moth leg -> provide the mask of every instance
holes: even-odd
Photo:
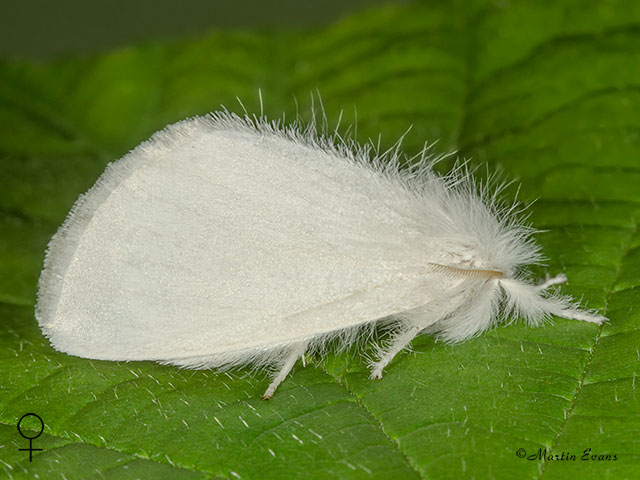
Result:
[[[287,376],[295,364],[298,358],[302,357],[307,348],[308,342],[301,342],[291,347],[280,369],[276,374],[268,387],[262,397],[263,399],[267,400],[271,398],[279,385]]]
[[[370,376],[371,379],[378,379],[382,378],[382,370],[390,363],[392,359],[410,343],[420,331],[419,327],[412,325],[394,338],[390,346],[381,354],[379,359],[373,366]]]
[[[581,310],[581,309],[557,305],[551,304],[547,309],[551,313],[564,318],[600,324],[608,320],[607,318],[599,314]],[[560,274],[554,277],[549,277],[543,282],[536,286],[536,290],[541,291],[546,289],[554,285],[565,283],[568,279],[564,274]]]
[[[555,302],[551,299],[546,299],[547,305],[545,305],[546,309],[548,312],[563,318],[571,319],[599,324],[606,322],[608,318],[593,311],[587,310],[586,311],[572,306]]]
[[[545,290],[551,286],[561,284],[567,282],[567,278],[565,274],[560,274],[553,277],[547,277],[545,281],[537,285],[536,288],[540,291]]]

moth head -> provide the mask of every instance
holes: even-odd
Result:
[[[550,319],[553,315],[601,324],[607,318],[593,311],[580,309],[578,304],[571,297],[562,295],[554,291],[550,291],[548,287],[566,281],[564,275],[552,278],[539,285],[532,284],[521,278],[509,277],[497,270],[464,270],[447,267],[447,271],[451,274],[465,275],[464,288],[458,299],[459,305],[429,329],[430,333],[436,333],[446,342],[457,343],[478,335],[499,323],[523,320],[532,326],[537,326]]]

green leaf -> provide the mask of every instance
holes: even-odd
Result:
[[[42,64],[0,63],[0,468],[11,478],[296,478],[586,478],[635,478],[640,470],[640,402],[636,393],[636,373],[640,367],[640,116],[640,3],[631,1],[566,1],[558,2],[441,2],[372,10],[315,32],[218,33],[194,40],[127,48],[104,55]],[[591,307],[605,309],[610,322],[602,326],[560,319],[545,327],[503,326],[461,345],[446,346],[424,335],[390,364],[382,381],[369,381],[362,358],[357,350],[298,366],[270,403],[259,398],[269,380],[260,375],[186,371],[149,362],[117,363],[85,360],[56,352],[42,336],[33,315],[36,284],[46,244],[79,194],[87,190],[106,166],[162,126],[188,116],[218,109],[221,102],[238,112],[237,95],[251,112],[260,112],[257,89],[261,88],[268,116],[292,118],[310,107],[310,92],[320,91],[329,120],[336,121],[341,108],[348,123],[357,109],[359,140],[381,137],[388,146],[412,124],[403,144],[410,155],[436,139],[440,150],[454,150],[520,181],[523,200],[537,199],[531,214],[549,263],[536,274],[566,272],[570,282],[561,291],[580,297]],[[44,435],[34,440],[34,462],[28,462],[27,441],[17,433],[16,421],[27,412],[35,412],[45,420]],[[533,456],[539,449],[577,457],[564,461],[518,458],[518,448]],[[616,460],[582,460],[584,449],[615,456]]]

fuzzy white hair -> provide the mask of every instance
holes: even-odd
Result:
[[[498,201],[498,189],[474,180],[467,164],[460,164],[446,175],[437,174],[433,167],[441,158],[425,148],[413,164],[399,151],[400,142],[385,152],[379,152],[373,144],[361,145],[337,134],[317,133],[316,125],[266,120],[263,116],[239,116],[226,110],[170,125],[107,168],[94,186],[76,202],[67,218],[49,244],[39,284],[36,318],[55,348],[78,356],[116,360],[148,359],[192,369],[216,368],[221,370],[244,366],[271,369],[274,377],[264,396],[268,399],[304,352],[324,352],[328,347],[342,349],[371,336],[376,325],[383,321],[391,331],[388,343],[378,349],[371,376],[379,379],[385,366],[420,333],[431,333],[448,342],[461,342],[479,334],[503,320],[516,317],[536,326],[553,315],[597,323],[607,320],[594,312],[582,310],[570,299],[547,289],[567,279],[561,275],[536,286],[528,281],[526,267],[541,262],[541,253],[533,238],[535,231],[524,223],[516,213],[517,205],[505,206]],[[346,175],[327,176],[323,181],[335,183],[336,191],[350,191],[339,199],[341,210],[348,210],[351,197],[368,195],[372,209],[378,207],[385,212],[368,211],[346,212],[354,230],[353,254],[361,260],[369,244],[381,247],[371,252],[400,250],[408,264],[415,260],[420,278],[412,283],[416,290],[412,300],[404,300],[389,311],[364,311],[360,303],[341,303],[329,312],[333,316],[344,314],[344,325],[322,327],[322,321],[292,329],[296,335],[273,335],[262,340],[248,337],[246,346],[236,343],[234,347],[184,352],[151,353],[140,326],[132,325],[129,334],[119,336],[110,316],[98,321],[88,316],[83,300],[97,297],[95,291],[84,297],[76,291],[93,282],[75,282],[75,293],[64,294],[64,285],[71,263],[86,261],[78,256],[78,245],[94,220],[95,214],[118,187],[144,167],[170,161],[172,153],[187,146],[197,148],[202,139],[233,134],[250,148],[263,141],[271,153],[279,149],[282,155],[293,155],[300,170],[299,181],[304,182],[308,171],[322,179],[322,172],[301,157],[310,153],[328,159],[335,170]],[[309,182],[309,197],[298,202],[314,202],[313,191],[325,187]],[[385,211],[393,228],[407,227],[407,233],[386,231]],[[93,311],[103,312],[114,299],[106,298]],[[302,274],[290,272],[300,276],[300,288],[312,290],[318,285],[305,285]],[[370,262],[387,261],[386,257],[373,253]],[[206,333],[206,324],[199,324],[194,336]],[[390,252],[390,265],[400,262]],[[384,192],[384,199],[376,199],[375,191]],[[282,233],[293,237],[302,233],[293,231]],[[75,324],[65,319],[76,314]],[[85,260],[90,264],[104,260]],[[166,342],[173,341],[169,331]]]

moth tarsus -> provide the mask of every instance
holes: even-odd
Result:
[[[547,275],[546,279],[537,285],[537,289],[543,291],[554,285],[559,285],[567,282],[568,280],[565,274],[561,273],[553,277]]]

